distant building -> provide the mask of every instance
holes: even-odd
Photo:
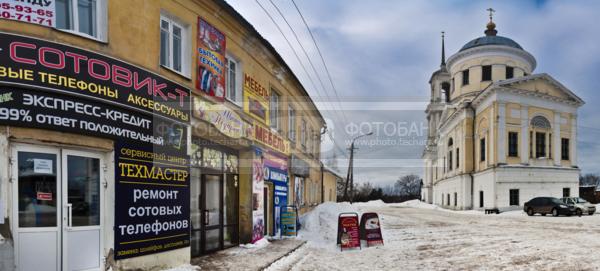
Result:
[[[323,180],[323,187],[322,202],[337,202],[337,184],[344,180],[339,173],[332,169],[324,166],[323,175],[324,173]]]
[[[579,192],[577,157],[577,109],[585,103],[570,90],[548,74],[535,72],[536,59],[512,39],[497,35],[496,26],[491,17],[484,35],[467,43],[446,61],[444,54],[444,41],[442,37],[442,57],[440,69],[433,73],[429,82],[431,87],[431,99],[426,111],[429,127],[428,143],[423,155],[425,162],[425,177],[422,192],[424,201],[453,209],[517,208],[535,196],[577,196]]]

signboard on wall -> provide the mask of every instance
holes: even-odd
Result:
[[[254,157],[252,163],[252,205],[253,207],[252,212],[253,226],[252,243],[256,242],[264,237],[264,231],[265,227],[264,218],[264,204],[263,200],[264,188],[264,167],[262,150],[258,148],[254,148]]]
[[[24,0],[0,0],[0,18],[41,25],[43,26],[54,27],[56,26],[56,18],[55,5],[56,0],[22,1]]]
[[[236,138],[249,137],[252,132],[251,124],[245,121],[235,112],[223,104],[212,104],[198,98],[194,98],[194,105],[193,114],[200,119],[212,124],[218,131],[231,138]]]
[[[197,63],[198,69],[196,84],[196,88],[205,94],[217,98],[222,101],[224,99],[226,90],[225,85],[226,63],[225,54],[226,56],[226,39],[224,34],[200,17],[198,18],[197,55]]]
[[[243,95],[243,105],[244,111],[256,119],[265,124],[269,125],[270,121],[269,116],[269,99],[270,93],[268,89],[263,86],[256,80],[248,74],[244,74]]]
[[[266,146],[283,154],[288,155],[290,154],[290,145],[289,141],[281,136],[270,128],[256,121],[253,124],[253,130],[250,138]]]
[[[282,227],[280,223],[281,217],[281,207],[287,206],[288,190],[288,158],[270,150],[263,150],[264,172],[264,176],[266,181],[272,182],[274,187],[273,196],[273,201],[274,211],[273,218],[275,222],[275,227],[277,235],[280,235]]]
[[[80,49],[35,39],[0,33],[0,124],[65,132],[107,138],[114,140],[115,164],[114,257],[118,260],[189,246],[189,158],[187,154],[187,145],[190,108],[190,93],[188,89],[150,72],[109,57]],[[38,161],[36,168],[41,172],[47,172],[50,166],[47,161]],[[49,199],[54,195],[38,194],[40,200]]]

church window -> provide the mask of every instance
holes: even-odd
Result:
[[[561,159],[564,160],[569,160],[569,143],[570,143],[568,138],[562,138],[561,141]]]
[[[479,191],[479,207],[482,208],[484,207],[484,193],[483,191]]]
[[[469,83],[469,71],[468,69],[463,71],[462,72],[462,85],[465,86],[463,85],[468,85]]]
[[[457,194],[455,191],[454,196],[454,206],[457,206]]]
[[[480,139],[480,161],[482,162],[486,161],[486,145],[485,138],[481,138],[483,139]]]
[[[482,81],[491,81],[492,79],[492,66],[490,65],[485,65],[487,66],[482,66]]]
[[[535,137],[535,148],[536,158],[545,157],[546,155],[546,133],[538,132],[536,132]]]
[[[512,206],[518,206],[519,204],[519,189],[510,189],[509,192],[509,205]]]
[[[509,66],[506,66],[506,79],[510,79],[514,77],[514,68]]]
[[[537,116],[533,118],[532,117],[531,124],[534,128],[547,129],[551,128],[550,122],[544,117],[542,116]]]
[[[450,194],[449,193],[445,196],[447,196],[447,205],[450,206]]]
[[[511,157],[518,157],[518,133],[516,132],[509,132],[508,137],[509,147],[509,151],[508,156]]]
[[[448,150],[449,148],[448,157],[448,165],[449,171],[452,171],[453,167],[453,155],[452,151],[453,145],[453,140],[451,137],[448,142]]]
[[[461,149],[457,148],[456,151],[456,168],[458,169],[460,165],[459,160],[460,162],[459,157],[459,150]]]
[[[570,197],[570,188],[563,188],[563,197]]]
[[[529,143],[529,155],[531,159],[533,156],[533,132],[530,132]]]

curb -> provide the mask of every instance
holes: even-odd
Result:
[[[258,270],[264,270],[268,268],[276,262],[290,255],[296,251],[307,243],[307,241],[304,241],[302,242],[294,248],[289,251],[283,255],[277,258],[273,261],[259,268]]]

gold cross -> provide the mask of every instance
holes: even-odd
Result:
[[[492,21],[493,14],[495,11],[494,9],[490,8],[488,8],[487,11],[489,11],[490,15],[489,13],[490,21]]]

